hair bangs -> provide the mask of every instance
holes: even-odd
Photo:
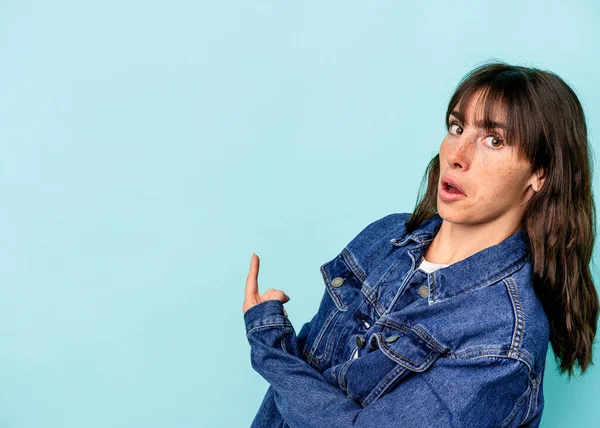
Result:
[[[487,73],[474,71],[469,80],[464,80],[459,84],[449,105],[446,115],[446,123],[451,113],[459,106],[461,112],[465,118],[464,106],[469,104],[472,99],[476,96],[474,117],[478,118],[486,132],[494,132],[504,136],[506,145],[516,147],[519,158],[528,160],[534,167],[538,151],[542,146],[536,136],[541,134],[543,119],[530,100],[532,95],[528,89],[529,84],[527,75],[523,72],[507,70],[499,73],[488,69]]]

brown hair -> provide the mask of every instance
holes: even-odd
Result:
[[[545,175],[546,179],[540,191],[531,198],[521,221],[521,226],[526,226],[533,267],[533,286],[543,305],[550,324],[550,342],[561,374],[567,371],[569,380],[577,362],[583,374],[592,362],[592,351],[598,321],[599,301],[589,268],[596,235],[595,207],[591,186],[591,148],[588,144],[586,123],[583,109],[573,89],[558,76],[552,72],[494,61],[479,66],[462,78],[450,100],[446,114],[446,129],[450,113],[460,100],[468,101],[479,90],[483,90],[484,119],[487,124],[492,120],[491,114],[496,105],[506,110],[507,127],[506,134],[507,144],[516,144],[520,156],[527,159],[535,171]],[[422,182],[416,206],[406,225],[409,232],[417,228],[419,224],[437,213],[437,194],[440,166],[439,153],[429,163]],[[426,177],[427,183],[425,194],[420,195]]]

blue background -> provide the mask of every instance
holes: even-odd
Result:
[[[135,1],[129,0],[31,2],[0,0],[0,238],[0,427],[248,427],[269,385],[251,368],[241,308],[251,252],[261,256],[259,289],[281,288],[292,298],[285,306],[297,329],[315,314],[324,289],[318,267],[335,256],[366,224],[389,213],[412,211],[427,162],[436,154],[445,134],[444,115],[449,98],[461,77],[481,62],[493,59],[555,71],[577,91],[587,115],[590,141],[596,151],[600,129],[599,41],[600,6],[592,0],[563,4],[557,1],[451,2],[342,1],[260,2]],[[592,426],[597,420],[600,374],[593,366],[581,380],[558,377],[551,349],[545,381],[544,428]]]

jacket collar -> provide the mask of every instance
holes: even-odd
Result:
[[[482,288],[497,282],[521,268],[528,261],[530,253],[527,243],[527,229],[523,226],[519,231],[508,237],[500,243],[484,249],[462,260],[428,274],[429,289],[429,299],[434,302],[451,297],[476,287]],[[443,220],[437,212],[433,217],[423,221],[417,229],[401,238],[391,239],[390,244],[399,247],[409,245],[409,251],[417,263],[416,268],[422,256],[437,233],[441,226]]]

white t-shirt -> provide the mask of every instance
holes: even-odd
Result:
[[[419,265],[419,269],[420,269],[428,273],[430,273],[436,270],[450,265],[448,264],[440,264],[428,262],[423,256],[421,264]]]

